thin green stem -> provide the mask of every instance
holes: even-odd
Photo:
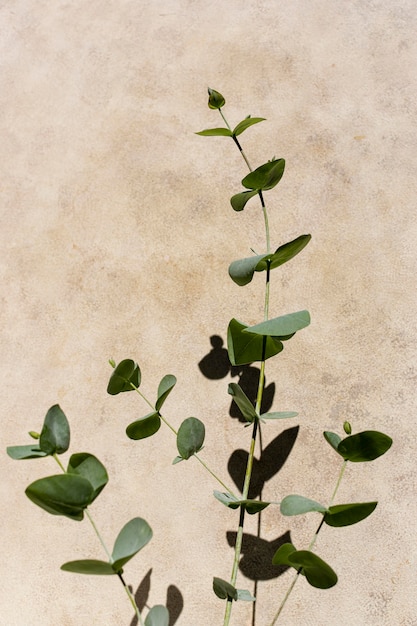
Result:
[[[274,626],[282,612],[287,601],[296,583],[301,572],[302,569],[298,570],[293,579],[270,625],[270,626]],[[342,465],[334,490],[327,508],[329,508],[333,503],[339,488],[347,465],[347,461],[345,460]],[[325,516],[323,515],[322,519],[313,537],[308,546],[308,550],[312,550],[316,542],[319,533],[323,525]]]
[[[141,614],[134,598],[134,597],[120,572],[118,572],[118,576],[123,585],[126,592],[134,610],[139,622],[140,626],[144,626],[144,622],[142,618]]]
[[[211,469],[198,455],[197,453],[193,453],[195,454],[193,455],[200,463],[215,479],[228,493],[234,497],[237,497],[233,492]]]

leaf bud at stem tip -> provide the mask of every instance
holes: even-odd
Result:
[[[114,359],[110,358],[112,359],[108,359],[110,360],[108,361],[110,365],[113,369],[116,367],[116,361],[115,363]]]
[[[40,434],[34,431],[29,431],[29,433],[28,433],[33,439],[38,440],[40,438]]]
[[[343,428],[346,434],[349,435],[353,432],[352,431],[351,424],[347,421],[345,421],[343,425]]]

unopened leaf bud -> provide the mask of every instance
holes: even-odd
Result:
[[[116,367],[116,361],[115,363],[114,359],[110,358],[112,359],[108,359],[110,360],[108,361],[111,367],[114,368]]]
[[[343,425],[344,430],[347,435],[350,435],[352,432],[351,424],[347,421],[345,421]]]
[[[40,438],[40,434],[34,431],[29,431],[29,433],[28,433],[33,439],[38,440]]]
[[[210,88],[208,88],[209,99],[208,100],[208,105],[210,109],[219,109],[225,105],[225,98],[218,92]]]

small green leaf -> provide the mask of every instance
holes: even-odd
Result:
[[[302,251],[307,245],[311,239],[310,233],[305,235],[302,235],[291,241],[277,248],[277,249],[271,257],[271,269],[274,269],[288,262]],[[266,270],[266,262],[264,261],[259,264],[257,271]]]
[[[233,396],[233,399],[239,408],[242,414],[248,422],[253,422],[258,416],[252,403],[246,395],[238,384],[234,383],[230,383],[228,387],[228,393]]]
[[[229,508],[236,509],[240,507],[241,501],[236,498],[236,497],[229,493],[223,493],[215,490],[213,493],[215,498],[220,502]]]
[[[152,538],[152,530],[148,524],[144,519],[138,517],[131,520],[122,528],[115,542],[112,555],[113,562],[112,567],[115,572],[119,572],[127,562],[141,550]]]
[[[237,136],[243,133],[246,129],[255,124],[265,121],[265,118],[255,117],[253,118],[249,116],[236,125],[233,131],[233,136]]]
[[[241,365],[263,360],[269,359],[283,350],[283,345],[280,340],[272,337],[265,337],[251,333],[245,332],[249,327],[235,319],[232,319],[228,328],[228,352],[230,361],[232,365]]]
[[[340,442],[337,449],[344,459],[353,462],[365,462],[374,460],[386,453],[392,444],[392,440],[389,436],[377,431],[364,431],[347,437]]]
[[[61,515],[80,522],[83,518],[83,513],[91,501],[94,493],[93,487],[88,480],[80,476],[68,474],[61,474],[40,479],[34,482],[28,486],[25,492],[29,499],[46,511],[55,515]]]
[[[352,433],[352,429],[351,424],[347,421],[345,421],[343,425],[344,432],[348,435],[351,435]]]
[[[265,268],[267,264],[266,261],[271,258],[272,254],[265,254],[263,255],[258,255],[234,261],[229,265],[229,274],[233,281],[240,286],[244,286],[251,282],[255,271],[261,271],[256,269],[261,261],[265,261]]]
[[[329,431],[324,431],[326,432],[323,432],[324,437],[326,440],[331,446],[335,451],[338,451],[338,446],[341,441],[341,437],[337,434]]]
[[[242,181],[242,185],[248,189],[260,191],[269,190],[276,186],[281,179],[283,175],[285,167],[285,159],[276,159],[267,162],[248,174]]]
[[[209,99],[208,100],[208,105],[210,109],[219,109],[225,105],[225,99],[222,95],[222,94],[215,90],[210,88],[208,88]]]
[[[71,456],[68,464],[67,473],[81,476],[90,482],[94,490],[90,503],[98,496],[108,481],[108,475],[105,467],[94,455],[87,453],[78,453]]]
[[[302,568],[302,574],[304,574],[308,582],[315,588],[326,589],[330,588],[337,583],[337,575],[328,564],[315,554],[307,550],[300,551],[295,551],[288,555],[288,559],[291,565],[297,569]]]
[[[154,605],[149,612],[145,620],[145,626],[169,626],[169,613],[166,607],[162,605]]]
[[[266,502],[258,500],[252,500],[248,499],[246,500],[242,500],[241,503],[245,508],[248,514],[252,515],[258,513],[266,508],[270,505],[270,502]]]
[[[220,127],[222,128],[217,128],[207,129],[200,131],[194,134],[196,134],[202,136],[225,136],[232,137],[233,135],[232,131],[226,128]]]
[[[27,459],[38,458],[47,456],[46,452],[40,449],[39,445],[33,444],[28,445],[16,446],[11,446],[7,447],[7,453],[12,459],[17,460],[22,460]]]
[[[291,411],[287,411],[285,412],[272,412],[261,414],[260,417],[261,420],[267,420],[284,419],[296,417],[299,413]]]
[[[331,506],[324,517],[324,522],[330,526],[335,527],[341,527],[358,523],[370,515],[375,509],[377,505],[377,502],[369,502],[367,503],[357,503]]]
[[[125,359],[116,366],[109,380],[107,389],[107,393],[111,395],[116,395],[122,392],[132,391],[133,390],[139,388],[141,380],[141,374],[140,369],[137,363],[130,359]]]
[[[272,559],[272,564],[277,565],[284,565],[293,567],[293,564],[289,561],[289,557],[292,553],[296,552],[296,549],[292,543],[286,543],[282,545],[275,553]]]
[[[246,328],[241,332],[248,333],[253,333],[259,335],[265,335],[281,339],[285,338],[287,335],[291,335],[310,324],[310,316],[307,310],[301,311],[281,316],[261,323],[251,327]]]
[[[176,456],[172,462],[173,465],[177,464],[184,460],[181,456]]]
[[[233,509],[237,509],[242,506],[244,507],[248,514],[252,515],[257,513],[263,510],[271,503],[258,500],[248,499],[244,499],[240,500],[228,493],[224,493],[217,491],[213,491],[214,495],[216,499],[229,508]]]
[[[39,441],[40,448],[48,455],[51,455],[55,453],[60,454],[68,450],[70,441],[70,429],[68,421],[65,415],[59,406],[60,405],[53,405],[48,411],[45,418]]]
[[[316,501],[297,495],[288,495],[281,501],[280,508],[281,513],[286,516],[290,516],[304,514],[310,512],[318,512],[325,513],[328,509]]]
[[[68,562],[62,565],[60,569],[64,571],[88,575],[115,575],[116,573],[113,569],[111,563],[98,560],[87,559],[85,560],[77,560]]]
[[[161,420],[157,412],[153,412],[131,423],[126,429],[126,433],[129,438],[134,440],[138,440],[146,438],[151,436],[156,433],[159,429],[161,425]]]
[[[214,577],[213,580],[213,590],[216,596],[222,599],[228,599],[237,601],[238,597],[238,593],[236,588],[226,581],[220,578]]]
[[[194,417],[189,417],[182,422],[177,434],[177,446],[180,456],[185,460],[189,459],[192,455],[201,449],[205,438],[205,426],[200,420]]]
[[[247,590],[237,589],[237,600],[243,601],[254,602],[256,601],[256,598]]]
[[[246,205],[249,200],[253,197],[258,194],[258,190],[253,190],[249,191],[245,191],[234,195],[230,200],[232,208],[236,211],[242,211]]]
[[[160,411],[167,397],[174,387],[177,381],[176,377],[173,375],[167,374],[169,375],[164,376],[159,385],[158,390],[158,395],[157,400],[155,406],[156,411]]]

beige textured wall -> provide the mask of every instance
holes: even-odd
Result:
[[[274,155],[287,158],[287,171],[279,187],[268,195],[273,246],[310,231],[314,240],[298,258],[274,274],[271,312],[276,315],[308,307],[313,324],[290,342],[281,356],[267,364],[267,378],[278,385],[274,408],[299,410],[300,433],[286,465],[266,486],[263,497],[277,500],[291,491],[326,501],[333,488],[340,462],[321,438],[324,429],[339,430],[347,417],[356,429],[381,429],[396,438],[389,455],[374,463],[349,467],[338,501],[379,499],[379,506],[371,518],[349,529],[325,529],[316,548],[336,568],[341,582],[329,591],[316,591],[300,580],[282,621],[288,626],[416,626],[415,575],[415,289],[415,185],[416,7],[412,0],[332,2],[328,0],[261,1],[143,0],[80,1],[4,0],[1,4],[1,264],[2,446],[25,443],[27,430],[40,428],[46,409],[59,401],[72,424],[72,451],[94,452],[107,466],[111,481],[91,509],[109,544],[127,519],[143,515],[154,528],[154,541],[126,567],[126,577],[135,589],[152,567],[149,604],[164,603],[169,585],[178,587],[185,604],[176,626],[216,626],[222,623],[223,605],[211,593],[211,576],[229,577],[233,557],[225,533],[235,529],[236,515],[216,502],[211,494],[217,485],[192,461],[171,467],[176,443],[167,428],[150,440],[134,443],[123,435],[126,425],[147,410],[134,393],[112,398],[106,394],[109,357],[138,359],[143,371],[143,390],[152,397],[163,374],[175,372],[179,384],[166,406],[166,414],[176,426],[190,414],[204,420],[208,433],[203,457],[229,482],[226,464],[233,449],[248,446],[250,432],[228,416],[227,379],[211,381],[201,375],[197,364],[210,348],[210,335],[223,336],[233,315],[253,324],[262,317],[262,278],[241,290],[226,276],[229,262],[263,248],[262,219],[255,201],[240,215],[229,207],[229,197],[238,190],[246,168],[230,140],[198,138],[193,132],[220,123],[206,105],[207,84],[223,92],[228,101],[225,111],[233,125],[249,113],[269,119],[241,136],[247,152],[256,166]],[[28,483],[55,470],[52,460],[17,462],[0,455],[2,512],[1,623],[7,626],[48,626],[131,625],[132,612],[117,579],[71,576],[58,568],[67,559],[104,556],[88,524],[49,516],[29,502],[23,492]],[[314,517],[282,519],[272,506],[263,513],[262,538],[271,542],[290,528],[297,547],[306,546],[318,520]],[[267,626],[290,580],[290,574],[259,584],[256,626]],[[252,625],[250,606],[244,603],[234,606],[234,626]],[[265,446],[288,423],[264,428]],[[246,531],[256,533],[256,519],[250,518]],[[252,583],[240,575],[238,586],[252,588]]]

